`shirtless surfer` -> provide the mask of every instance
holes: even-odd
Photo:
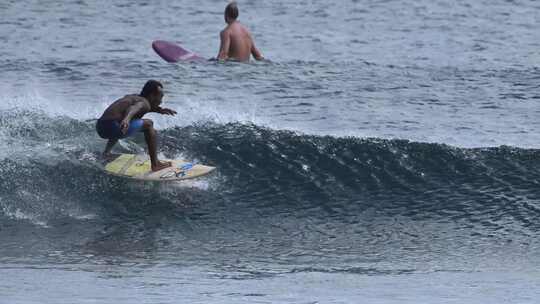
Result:
[[[221,44],[217,59],[222,61],[225,60],[249,61],[251,54],[257,60],[263,60],[264,58],[258,49],[257,49],[249,31],[237,20],[239,14],[236,2],[232,2],[226,6],[224,15],[227,26],[220,34]]]
[[[141,119],[145,114],[151,112],[168,115],[174,115],[178,112],[167,108],[160,107],[163,96],[163,85],[159,82],[155,80],[148,80],[139,95],[127,95],[111,104],[104,112],[97,122],[96,127],[97,132],[101,138],[108,139],[108,142],[102,156],[106,158],[111,156],[111,150],[119,139],[131,136],[138,132],[144,132],[145,139],[147,144],[150,157],[152,171],[157,171],[171,166],[171,162],[162,162],[157,159],[157,133],[153,126],[153,121],[149,119]]]

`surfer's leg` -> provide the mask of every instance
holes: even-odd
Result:
[[[111,151],[113,147],[118,141],[118,139],[109,139],[106,146],[104,151],[102,156],[106,158],[111,155]]]
[[[150,158],[151,163],[152,171],[158,171],[165,168],[171,166],[171,162],[160,162],[157,157],[157,133],[153,126],[153,121],[149,119],[144,119],[143,128],[146,143],[148,147],[148,151]]]
[[[108,139],[108,141],[104,151],[103,150],[102,156],[105,160],[112,156],[111,151],[113,147],[117,142],[121,134],[118,122],[111,120],[98,120],[96,124],[96,130],[99,136],[104,139]]]

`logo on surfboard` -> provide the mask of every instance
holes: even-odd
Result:
[[[189,171],[193,168],[194,164],[190,163],[185,163],[180,166],[169,171],[159,177],[163,179],[176,177],[177,178],[179,178],[184,177],[187,173]]]

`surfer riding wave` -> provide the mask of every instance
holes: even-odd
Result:
[[[164,95],[162,84],[155,80],[148,80],[139,95],[127,95],[111,104],[104,112],[98,120],[96,124],[96,131],[101,138],[108,139],[106,147],[103,153],[103,158],[110,158],[112,149],[119,139],[131,136],[138,132],[143,132],[148,147],[148,151],[150,158],[152,171],[158,171],[171,166],[171,162],[162,162],[158,160],[157,153],[157,133],[153,126],[153,121],[149,119],[141,119],[145,114],[151,112],[167,115],[174,115],[178,112],[167,108],[160,107]]]

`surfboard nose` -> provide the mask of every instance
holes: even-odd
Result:
[[[162,58],[168,62],[172,63],[180,61],[204,60],[203,58],[179,45],[169,41],[161,40],[156,40],[152,42],[152,47],[157,54]]]
[[[172,49],[171,48],[172,43],[162,40],[157,40],[152,42],[152,47],[155,52],[161,57],[168,62],[172,63],[177,62],[176,56],[175,55],[179,52]]]

